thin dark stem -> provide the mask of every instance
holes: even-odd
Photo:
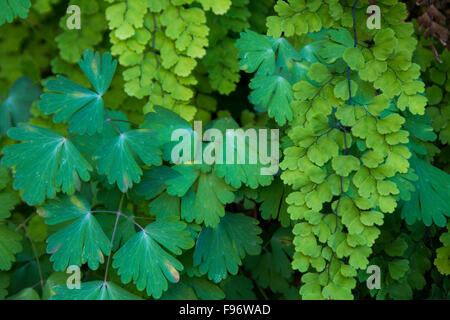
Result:
[[[109,213],[116,214],[119,212],[117,211],[98,210],[93,210],[95,211],[90,211],[90,213]]]
[[[118,214],[131,222],[142,231],[145,232],[146,232],[144,228],[138,223],[127,215],[122,212],[115,211],[101,210],[96,210],[94,211],[90,211],[90,213],[105,213]]]
[[[152,34],[152,50],[154,53],[157,65],[157,69],[158,69],[160,64],[158,56],[156,51],[155,44],[155,38],[157,25],[156,22],[156,18],[154,13],[152,13],[153,24],[154,26],[154,30]]]
[[[117,231],[118,223],[120,216],[120,212],[117,212],[115,223],[112,235],[110,244],[111,250],[107,260],[107,263],[104,278],[104,283],[108,282],[107,281],[110,262],[112,254],[112,250],[116,232]]]
[[[263,296],[264,300],[269,300],[268,296],[267,295],[262,288],[258,285],[256,285],[258,289],[262,296]]]
[[[36,247],[33,241],[30,236],[27,228],[26,225],[23,225],[23,228],[25,232],[25,234],[29,241],[31,245],[34,257],[37,265],[40,281],[41,288],[44,289],[44,281],[41,267],[39,258],[38,256]]]
[[[352,8],[353,23],[354,39],[354,47],[356,47],[358,43],[357,39],[356,28],[356,16],[355,18],[356,10],[356,6],[359,1],[360,0],[356,0],[353,5]]]
[[[325,82],[319,89],[315,94],[310,100],[310,103],[307,110],[305,112],[305,119],[303,123],[304,126],[307,120],[307,115],[311,108],[312,108],[312,104],[315,98],[320,94],[321,90],[333,80],[337,75],[338,74],[333,74],[330,79]]]
[[[117,211],[115,223],[114,228],[112,234],[110,245],[110,252],[108,256],[105,272],[104,279],[104,283],[105,285],[107,281],[109,268],[112,254],[113,246],[114,241],[118,225],[118,222],[121,215],[121,209],[123,204],[124,196],[126,194],[122,194],[119,205],[118,211]]]
[[[111,124],[118,133],[119,135],[122,134],[122,133],[118,127],[115,123],[111,121],[111,117],[109,115],[108,111],[105,106],[105,108],[104,108],[107,118],[105,121],[106,122],[110,122]]]
[[[348,88],[349,94],[349,104],[353,103],[352,102],[352,98],[351,85],[351,80],[350,73],[351,71],[349,66],[347,69]]]
[[[69,139],[71,139],[79,135],[78,134],[78,133],[71,135],[65,139],[71,140]]]
[[[136,226],[142,231],[145,233],[147,233],[147,231],[139,224],[134,220],[128,216],[122,213],[120,213],[121,216],[125,218],[131,222]]]
[[[138,124],[134,122],[129,120],[119,119],[107,119],[107,120],[115,122],[123,122],[128,123],[137,127],[139,126]]]
[[[25,227],[29,220],[36,215],[36,212],[33,213],[28,217],[19,225],[16,227],[15,231],[21,230],[20,229]]]

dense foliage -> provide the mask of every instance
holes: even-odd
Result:
[[[81,9],[81,29],[68,29],[67,3],[59,0],[0,0],[0,122],[2,157],[0,169],[0,299],[446,299],[450,297],[450,123],[450,54],[448,50],[447,1],[347,0],[69,0]],[[197,141],[193,120],[216,130],[259,128],[279,129],[281,162],[279,172],[272,176],[259,173],[266,163],[236,164],[178,163],[171,158],[173,130],[184,128],[193,144]],[[381,289],[367,289],[370,264],[381,269]],[[376,4],[380,9],[381,28],[369,29],[367,7]],[[81,288],[72,290],[65,284],[76,266],[81,267]],[[207,149],[212,142],[199,142]]]

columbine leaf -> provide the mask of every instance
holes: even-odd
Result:
[[[29,124],[21,124],[16,128],[11,128],[8,132],[8,136],[13,139],[25,142],[23,143],[6,146],[3,151],[5,155],[2,161],[5,165],[12,167],[15,166],[14,181],[13,187],[17,190],[23,190],[22,198],[30,205],[41,203],[46,197],[53,198],[60,187],[64,193],[72,194],[80,185],[80,180],[87,181],[90,177],[89,171],[92,171],[92,167],[82,156],[70,140],[57,133],[50,130]]]
[[[25,77],[21,77],[14,82],[10,89],[7,97],[0,106],[0,132],[5,134],[9,128],[15,126],[20,122],[25,122],[29,120],[30,114],[29,110],[33,102],[38,99],[41,93],[40,87],[32,83],[31,79]]]
[[[269,116],[275,118],[276,122],[281,126],[293,119],[293,112],[289,104],[293,101],[293,93],[291,85],[282,75],[269,75],[267,76],[255,76],[250,83],[250,88],[254,90],[250,93],[250,99],[253,104],[261,106],[263,109],[268,111]]]
[[[163,248],[164,247],[169,251],[177,255],[181,254],[183,249],[188,249],[192,247],[194,243],[190,236],[189,231],[185,230],[186,224],[180,221],[175,217],[168,217],[157,221],[147,226],[144,231],[139,232],[134,236],[122,247],[114,255],[113,267],[118,268],[118,273],[121,277],[122,282],[126,284],[133,280],[139,290],[146,290],[147,294],[152,296],[158,299],[168,288],[168,281],[175,283],[179,281],[180,277],[179,271],[183,270],[183,265]]]
[[[66,285],[56,286],[51,289],[57,293],[51,297],[51,300],[140,300],[141,298],[130,293],[119,286],[111,282],[95,281],[91,281],[80,284],[80,289],[69,289]]]
[[[225,183],[223,179],[219,178],[215,172],[208,166],[194,165],[177,165],[172,168],[182,175],[165,182],[168,186],[167,191],[170,195],[183,197],[181,207],[181,216],[188,222],[205,223],[206,226],[216,227],[220,220],[225,214],[225,205],[234,201],[234,197],[233,188]]]
[[[261,163],[261,150],[258,150],[260,141],[257,138],[257,129],[254,129],[256,134],[254,139],[248,139],[245,133],[232,118],[223,118],[218,120],[213,124],[212,128],[219,129],[222,133],[224,138],[222,152],[223,157],[220,159],[222,164],[218,163],[216,157],[215,169],[219,177],[224,178],[226,182],[235,188],[239,188],[244,184],[254,189],[260,185],[265,186],[269,185],[273,179],[273,175],[263,175],[261,169],[270,166]],[[232,151],[234,156],[232,164],[227,164],[228,160],[226,155]],[[245,153],[243,164],[239,162],[238,153]],[[225,132],[229,129],[233,129],[235,133],[235,137]],[[251,159],[250,153],[253,153],[255,158]],[[268,150],[272,149],[269,145]],[[251,160],[256,163],[251,163]]]
[[[95,90],[95,92],[85,88],[62,76],[57,76],[57,80],[48,80],[46,88],[52,92],[45,93],[41,96],[41,100],[37,106],[47,114],[55,114],[52,119],[56,123],[69,121],[69,132],[82,134],[87,133],[90,135],[102,131],[105,118],[105,113],[102,95],[105,93],[109,86],[115,71],[117,63],[108,52],[104,54],[101,59],[98,52],[94,53],[90,50],[85,50],[83,58],[78,62],[81,68],[88,78]]]
[[[177,178],[181,176],[177,171],[170,167],[162,165],[164,166],[153,167],[148,170],[144,171],[141,181],[137,187],[136,191],[138,195],[145,196],[146,199],[152,199],[160,194],[167,188],[166,181]]]
[[[163,159],[166,161],[171,161],[171,154],[173,147],[179,143],[179,141],[172,141],[171,137],[175,130],[179,129],[183,129],[188,136],[182,135],[182,139],[192,139],[191,144],[193,149],[195,141],[193,137],[196,137],[195,133],[188,122],[175,113],[165,108],[159,107],[154,107],[155,112],[148,113],[146,114],[144,123],[142,124],[142,128],[149,129],[157,133],[157,138],[163,149]],[[191,153],[193,155],[192,150]]]
[[[237,274],[239,267],[246,254],[253,255],[260,254],[262,240],[259,236],[261,229],[257,226],[258,222],[254,219],[240,214],[227,213],[220,221],[219,225],[215,228],[204,227],[199,235],[196,245],[194,255],[194,265],[199,267],[201,274],[208,274],[208,278],[217,283],[226,278],[228,272],[233,275]]]
[[[292,244],[293,238],[291,230],[289,229],[279,228],[273,235],[270,242],[271,251],[265,250],[265,252],[259,256],[252,257],[248,257],[248,262],[246,259],[246,268],[252,271],[252,278],[255,279],[262,288],[270,287],[273,292],[283,292],[288,289],[289,285],[288,281],[292,274],[291,262],[294,249]]]
[[[204,300],[220,300],[225,298],[225,294],[220,287],[204,278],[190,277],[184,277],[180,282],[174,285],[170,286],[169,290],[160,298],[163,300],[195,300],[199,299]]]
[[[447,219],[450,215],[450,204],[448,200],[450,197],[450,176],[445,172],[437,168],[413,155],[410,159],[410,163],[418,177],[418,181],[415,183],[416,187],[416,191],[411,194],[411,200],[405,203],[402,209],[401,214],[408,224],[413,224],[417,221],[422,221],[427,226],[431,226],[433,223],[440,227],[444,227],[447,223]]]
[[[80,266],[87,262],[90,269],[96,270],[100,264],[104,261],[104,254],[109,256],[110,250],[110,241],[106,236],[97,220],[92,213],[89,205],[86,200],[79,196],[65,196],[64,198],[51,201],[45,206],[38,209],[39,214],[46,219],[46,223],[50,225],[54,225],[74,220],[71,224],[51,236],[47,240],[47,253],[53,254],[49,260],[54,262],[54,269],[57,271],[64,271],[70,265],[75,265]]]
[[[28,14],[29,9],[31,6],[30,0],[2,0],[0,3],[0,26],[6,22],[10,23],[17,17],[26,18]]]
[[[104,145],[100,147],[94,156],[98,166],[98,173],[106,175],[109,183],[113,184],[117,182],[118,187],[122,192],[126,192],[133,184],[139,182],[142,171],[135,159],[134,153],[147,165],[162,165],[161,154],[159,147],[159,143],[156,139],[153,131],[146,129],[137,129],[121,133],[105,141]]]
[[[436,133],[433,131],[433,127],[431,126],[432,120],[430,117],[423,115],[413,115],[409,112],[405,112],[406,114],[406,121],[403,126],[414,136],[423,141],[434,141],[437,137]]]
[[[240,57],[239,65],[242,70],[249,72],[253,72],[257,71],[257,74],[264,75],[272,74],[275,70],[275,51],[272,46],[269,38],[248,29],[246,32],[242,32],[240,37],[236,42],[236,46],[239,50],[239,59]]]
[[[290,219],[289,215],[287,211],[287,204],[285,200],[289,192],[288,187],[284,185],[280,179],[275,179],[270,186],[261,189],[257,201],[261,202],[260,209],[262,218],[266,220],[274,219],[278,219],[283,227],[288,227],[290,224]]]

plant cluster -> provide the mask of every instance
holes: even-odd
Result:
[[[450,147],[450,57],[445,13],[447,1],[405,3],[394,0],[147,0],[69,0],[81,9],[81,29],[67,28],[67,4],[59,0],[0,0],[0,123],[2,156],[0,170],[0,299],[447,299],[450,295]],[[279,129],[281,164],[277,175],[262,175],[263,162],[234,164],[182,162],[172,160],[174,129],[185,129],[187,139],[209,151],[214,141],[199,142],[192,122],[201,120],[207,128],[225,133],[227,129]],[[375,4],[380,10],[381,28],[369,28],[367,8]],[[368,289],[369,265],[381,269],[381,288]],[[67,286],[80,269],[80,289]],[[245,142],[246,155],[252,146]]]

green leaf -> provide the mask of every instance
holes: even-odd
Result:
[[[292,244],[293,236],[290,229],[279,228],[275,232],[270,240],[270,251],[265,249],[265,253],[259,256],[249,256],[246,261],[246,268],[252,271],[252,279],[255,279],[262,288],[270,287],[271,290],[275,292],[283,292],[289,288],[289,281],[293,271],[291,265],[291,261],[294,249]]]
[[[339,81],[336,85],[334,89],[334,95],[338,98],[342,99],[343,100],[348,100],[350,97],[350,93],[349,91],[348,80],[346,79]],[[355,81],[351,80],[350,82],[350,86],[352,97],[354,97],[358,89],[358,85]]]
[[[379,30],[374,38],[375,44],[373,48],[373,53],[376,59],[383,61],[387,59],[397,46],[398,41],[395,37],[395,32],[389,28]]]
[[[200,174],[199,166],[190,164],[180,164],[172,167],[172,169],[177,173],[177,177],[173,177],[166,180],[165,183],[168,185],[167,190],[169,194],[180,197],[184,196],[195,182],[196,182]]]
[[[190,249],[194,244],[189,232],[186,229],[186,224],[180,221],[175,217],[169,217],[155,221],[148,225],[145,230],[138,233],[134,236],[114,254],[113,267],[118,268],[118,273],[121,277],[121,281],[126,284],[132,280],[136,285],[137,289],[141,291],[145,289],[148,295],[158,298],[168,289],[168,281],[175,283],[180,280],[180,276],[179,271],[183,271],[183,265],[163,248],[163,247],[174,254],[179,255],[182,253],[182,249]]]
[[[0,273],[0,300],[3,300],[8,294],[7,288],[8,288],[10,283],[8,274],[6,273]]]
[[[38,293],[32,288],[26,288],[20,291],[16,294],[8,298],[8,300],[40,300],[40,297]]]
[[[270,75],[274,73],[275,69],[275,52],[268,37],[259,34],[250,30],[241,33],[239,38],[236,42],[236,46],[239,50],[239,66],[241,69],[251,73],[257,71],[257,75]]]
[[[388,263],[388,267],[390,276],[394,279],[397,280],[401,279],[406,273],[409,269],[409,261],[406,259],[397,259],[399,260],[395,260]]]
[[[69,131],[73,133],[94,135],[92,134],[102,131],[106,113],[105,115],[104,105],[102,97],[108,88],[110,84],[116,68],[117,62],[113,60],[109,53],[103,54],[102,59],[97,51],[95,54],[89,49],[84,52],[83,58],[79,60],[79,66],[86,75],[96,91],[95,92],[85,88],[62,76],[57,76],[57,80],[49,80],[46,87],[50,92],[42,94],[38,107],[46,114],[55,114],[52,119],[56,123],[69,121]]]
[[[293,120],[293,112],[289,104],[293,101],[293,93],[291,85],[282,75],[269,75],[267,76],[255,76],[250,83],[250,88],[253,90],[250,95],[251,102],[262,107],[263,109],[268,111],[269,116],[275,119],[278,124],[282,126],[288,121]]]
[[[161,218],[171,216],[180,216],[180,198],[170,195],[166,192],[163,192],[153,200],[150,204],[150,215],[154,215],[158,218]]]
[[[29,9],[31,6],[31,0],[2,0],[0,3],[0,26],[6,22],[11,23],[16,17],[25,18],[27,17]]]
[[[326,32],[330,37],[332,40],[337,42],[347,47],[351,47],[354,46],[354,40],[350,32],[345,28],[340,27],[338,30],[331,29]]]
[[[394,257],[397,256],[402,256],[404,252],[408,249],[408,244],[403,238],[399,237],[397,239],[387,244],[384,249],[386,253],[390,256]]]
[[[39,99],[41,92],[40,87],[32,83],[31,79],[25,77],[21,77],[14,82],[9,91],[8,96],[0,105],[0,133],[6,134],[7,130],[12,127],[17,125],[20,122],[27,122],[30,117],[30,109],[33,102]]]
[[[360,159],[359,161],[356,157],[349,155],[339,155],[341,156],[337,156],[332,159],[332,166],[338,175],[346,177],[350,174],[350,172],[358,170],[360,166]]]
[[[199,176],[198,185],[195,194],[195,201],[193,206],[196,224],[204,222],[205,226],[210,227],[215,227],[219,224],[220,218],[225,215],[225,204],[231,203],[234,199],[233,189],[229,186],[214,173],[207,174],[203,173]],[[191,219],[187,219],[188,223],[192,221]]]
[[[261,163],[261,152],[259,143],[262,144],[257,137],[257,129],[251,128],[246,131],[240,129],[237,123],[231,118],[223,118],[214,122],[211,128],[219,129],[222,133],[224,138],[222,144],[222,159],[216,156],[215,169],[219,178],[224,178],[226,182],[235,188],[240,188],[243,183],[251,188],[256,189],[259,185],[266,186],[270,184],[273,179],[272,175],[262,173],[262,169],[270,166]],[[227,153],[233,152],[232,164],[228,164]],[[244,153],[244,159],[239,159],[238,155]],[[234,131],[234,135],[226,131],[230,129]],[[252,130],[256,134],[250,139]],[[271,150],[271,143],[269,143],[268,150]],[[255,158],[252,160],[251,152]],[[268,140],[272,139],[268,134]],[[244,160],[241,164],[239,160]],[[217,163],[219,159],[221,163]]]
[[[9,145],[3,149],[4,156],[2,162],[4,164],[11,167],[15,166],[14,181],[13,187],[17,190],[23,190],[22,198],[30,205],[41,203],[46,198],[53,198],[60,188],[64,193],[73,194],[80,186],[81,181],[88,181],[90,177],[89,171],[92,171],[92,167],[82,156],[70,140],[57,133],[50,130],[29,124],[22,124],[15,128],[11,128],[8,132],[8,136],[13,139],[24,142],[24,143]]]
[[[193,149],[196,142],[196,135],[189,123],[177,114],[165,108],[154,106],[154,112],[147,113],[145,116],[145,120],[141,127],[145,129],[150,129],[157,133],[156,139],[158,140],[163,149],[163,159],[166,161],[171,161],[171,154],[173,147],[179,143],[178,141],[172,141],[172,135],[176,129],[182,129],[189,136],[182,135],[181,139],[190,139],[192,147]]]
[[[248,254],[251,255],[256,255],[260,253],[262,240],[258,235],[261,233],[261,229],[257,226],[258,222],[254,219],[240,214],[226,213],[216,228],[204,227],[200,233],[195,247],[194,258],[194,265],[199,267],[201,274],[208,274],[208,278],[216,283],[221,281],[226,278],[228,272],[233,275],[236,275],[244,257]]]
[[[98,169],[98,173],[106,175],[110,184],[118,183],[117,185],[122,192],[125,192],[133,186],[133,183],[138,183],[142,174],[142,170],[136,161],[136,156],[143,161],[145,165],[162,165],[161,152],[158,141],[156,141],[154,131],[147,129],[136,129],[125,132],[122,132],[114,137],[107,139],[94,155],[94,160],[97,160]]]
[[[348,48],[344,51],[343,56],[344,61],[345,61],[352,70],[359,70],[365,67],[365,60],[361,51],[359,48],[353,47],[355,48]]]
[[[423,141],[434,141],[437,137],[436,133],[433,130],[432,124],[432,120],[430,117],[423,115],[413,115],[408,113],[406,117],[406,121],[404,124],[404,128],[408,130],[412,135],[419,139]]]
[[[90,269],[95,270],[99,267],[99,264],[104,262],[104,255],[109,255],[111,247],[110,242],[103,231],[99,223],[92,213],[89,205],[85,199],[79,196],[66,196],[61,199],[52,200],[46,205],[38,209],[39,215],[46,218],[46,223],[50,225],[56,225],[66,222],[73,221],[68,226],[53,234],[47,240],[47,253],[52,254],[50,261],[54,262],[53,268],[57,271],[65,271],[69,265],[75,265],[80,266],[87,262]]]
[[[174,196],[183,197],[181,205],[181,216],[188,222],[194,221],[199,224],[204,222],[206,226],[216,227],[219,222],[221,217],[225,215],[225,205],[232,202],[234,198],[233,188],[225,183],[214,171],[210,171],[210,166],[194,165],[177,165],[172,168],[181,174],[181,176],[167,180],[166,183],[168,185],[167,192]]]
[[[174,285],[170,286],[168,291],[164,293],[161,299],[164,300],[195,300],[199,299],[204,300],[220,300],[225,298],[225,294],[220,287],[204,278],[188,277],[184,277],[181,281]]]
[[[440,227],[444,227],[447,223],[447,219],[450,215],[450,204],[448,200],[450,197],[450,176],[445,172],[424,161],[413,155],[409,160],[411,166],[415,171],[419,178],[416,184],[416,191],[411,196],[411,200],[404,204],[401,213],[406,222],[411,225],[418,221],[422,221],[427,226],[431,226],[433,223]]]
[[[283,227],[287,227],[291,224],[287,208],[287,204],[285,200],[289,192],[286,186],[282,183],[281,179],[275,179],[270,186],[261,189],[257,201],[261,202],[260,209],[262,218],[266,220],[274,219],[278,219]]]
[[[331,74],[327,67],[324,64],[320,63],[316,63],[312,64],[308,72],[308,76],[310,79],[319,83],[323,83],[330,79]]]
[[[231,276],[221,282],[221,286],[224,288],[226,297],[229,300],[256,300],[256,296],[253,290],[253,281],[246,277],[242,275],[237,275],[235,276]]]
[[[57,293],[51,297],[51,300],[140,300],[141,298],[130,293],[119,286],[111,282],[95,281],[85,282],[80,284],[80,289],[70,289],[65,285],[55,286],[51,289]]]
[[[22,239],[20,234],[11,230],[4,226],[0,225],[0,270],[7,270],[11,269],[12,263],[16,261],[15,255],[22,251],[21,239]]]
[[[175,179],[182,176],[177,171],[170,167],[162,165],[164,166],[152,167],[148,170],[145,170],[143,175],[141,181],[137,187],[136,192],[140,195],[145,196],[146,199],[153,199],[164,191],[167,187],[166,181],[167,182],[172,179]]]
[[[10,183],[9,171],[8,168],[0,165],[0,219],[2,219],[10,217],[11,212],[18,203],[20,202],[18,196],[6,186]]]

